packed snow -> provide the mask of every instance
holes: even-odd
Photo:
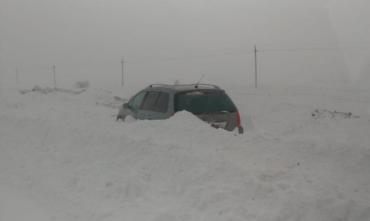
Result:
[[[110,91],[106,89],[90,88],[80,93],[67,93],[63,90],[49,90],[45,93],[41,90],[31,90],[21,94],[18,89],[2,88],[0,97],[0,221],[46,221],[116,221],[120,220],[159,221],[240,220],[263,221],[369,221],[370,215],[370,92],[348,88],[272,88],[250,89],[241,86],[225,88],[240,110],[246,133],[242,135],[213,128],[186,112],[180,112],[170,119],[158,121],[137,121],[115,122],[117,109],[132,93]]]

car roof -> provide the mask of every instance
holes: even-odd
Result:
[[[181,92],[195,90],[212,90],[223,91],[219,86],[211,84],[167,84],[152,84],[147,87],[146,90],[150,89],[153,90],[163,91],[172,92]]]

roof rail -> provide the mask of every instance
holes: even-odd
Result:
[[[166,84],[152,84],[147,87],[154,87],[165,86],[170,87],[168,86],[172,86],[174,85]]]
[[[185,86],[191,87],[198,88],[201,86],[204,87],[208,87],[216,89],[220,89],[220,87],[216,85],[212,84],[196,83],[198,84],[152,84],[147,87],[153,88],[151,87],[176,87],[174,86],[178,87]]]
[[[192,85],[190,86],[194,85],[195,88],[198,88],[200,86],[211,87],[216,89],[220,89],[220,87],[216,85],[212,84],[196,83],[198,84],[190,84]]]

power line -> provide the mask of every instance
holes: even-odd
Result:
[[[231,52],[227,52],[217,53],[205,55],[194,55],[182,56],[166,57],[162,59],[158,59],[157,57],[147,57],[147,59],[136,60],[130,61],[125,62],[125,63],[134,64],[151,63],[155,63],[159,62],[163,63],[168,62],[184,62],[184,60],[198,60],[203,58],[204,59],[218,57],[230,56],[241,55],[253,54],[253,51],[247,50],[242,50],[244,51]]]
[[[370,46],[345,46],[341,47],[316,47],[298,48],[282,48],[268,49],[264,49],[258,51],[260,52],[295,52],[314,51],[341,51],[347,49],[359,49],[366,50],[370,49]]]
[[[148,56],[144,59],[135,60],[131,61],[125,61],[125,63],[135,64],[152,63],[182,62],[185,62],[191,60],[208,59],[206,58],[222,57],[240,55],[240,56],[251,55],[255,55],[255,51],[254,47],[249,49],[241,50],[229,50],[222,52],[200,55],[187,55],[183,56],[165,57],[160,58],[153,56]],[[258,49],[258,53],[277,53],[282,52],[280,53],[289,52],[314,52],[323,51],[321,52],[328,51],[339,51],[351,49],[362,50],[369,50],[370,46],[344,46],[342,47],[308,47],[286,48],[272,48]]]

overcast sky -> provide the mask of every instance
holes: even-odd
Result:
[[[328,83],[333,79],[344,82],[353,82],[370,71],[369,50],[362,47],[370,47],[370,2],[364,0],[180,0],[21,0],[0,0],[0,69],[3,79],[13,76],[17,67],[21,80],[48,83],[52,64],[57,64],[59,81],[66,84],[82,79],[88,79],[94,82],[117,83],[120,70],[120,60],[123,55],[127,63],[128,82],[141,80],[145,82],[161,81],[165,79],[172,81],[177,79],[188,81],[205,74],[209,81],[236,80],[242,79],[246,82],[253,82],[253,58],[252,49],[255,44],[261,52],[259,55],[261,78],[264,82],[272,83],[289,82],[293,83],[318,82]],[[339,47],[343,50],[318,50]],[[299,50],[313,47],[313,51]]]

